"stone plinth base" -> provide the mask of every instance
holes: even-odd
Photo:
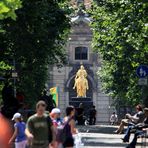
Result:
[[[91,97],[72,97],[71,96],[70,101],[82,101],[83,102],[92,101]]]
[[[90,109],[93,105],[93,102],[91,98],[89,97],[82,97],[76,98],[78,97],[72,97],[71,99],[70,97],[69,105],[72,105],[76,108],[78,108],[80,103],[84,104],[83,105],[85,115],[86,114],[88,113]]]

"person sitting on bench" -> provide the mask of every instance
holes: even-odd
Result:
[[[131,125],[135,125],[142,122],[140,120],[142,119],[140,118],[143,113],[142,108],[142,106],[141,105],[137,105],[136,108],[137,113],[134,115],[133,116],[129,114],[126,114],[125,117],[127,119],[122,119],[120,124],[117,130],[113,132],[119,134],[123,133],[124,127],[124,126],[128,126],[130,124]]]
[[[148,108],[144,108],[144,110],[145,118],[143,123],[139,124],[134,127],[136,130],[135,135],[134,133],[134,138],[133,139],[130,143],[126,148],[135,148],[137,143],[137,140],[138,136],[144,135],[145,131],[143,131],[144,128],[148,128]]]

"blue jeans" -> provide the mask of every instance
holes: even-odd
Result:
[[[144,134],[144,131],[139,130],[138,129],[135,133],[134,137],[130,144],[128,145],[132,148],[136,148],[135,147],[137,143],[137,137]]]
[[[136,126],[134,125],[129,123],[128,126],[128,128],[126,130],[125,135],[123,139],[124,142],[129,142],[130,134],[131,136],[131,130]]]

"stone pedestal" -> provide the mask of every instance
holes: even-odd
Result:
[[[92,108],[93,104],[92,98],[88,97],[77,97],[79,98],[75,97],[71,97],[73,98],[70,98],[69,105],[72,105],[76,108],[78,108],[80,103],[84,104],[83,105],[84,110],[84,114],[86,114],[86,116],[89,112],[90,108]]]

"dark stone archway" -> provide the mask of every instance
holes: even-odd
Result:
[[[77,65],[73,65],[73,69],[69,72],[69,77],[65,85],[65,89],[68,93],[69,97],[69,104],[75,106],[77,108],[81,102],[82,103],[83,103],[85,114],[87,115],[89,110],[93,104],[93,94],[95,90],[96,92],[97,88],[97,84],[95,80],[93,71],[89,68],[92,67],[88,64],[84,64],[86,65],[83,64],[87,72],[87,77],[89,88],[87,91],[86,96],[86,98],[77,98],[77,95],[76,90],[73,89],[74,84],[75,80],[73,79],[75,79],[75,75],[79,68],[80,68],[80,64],[75,64]]]

